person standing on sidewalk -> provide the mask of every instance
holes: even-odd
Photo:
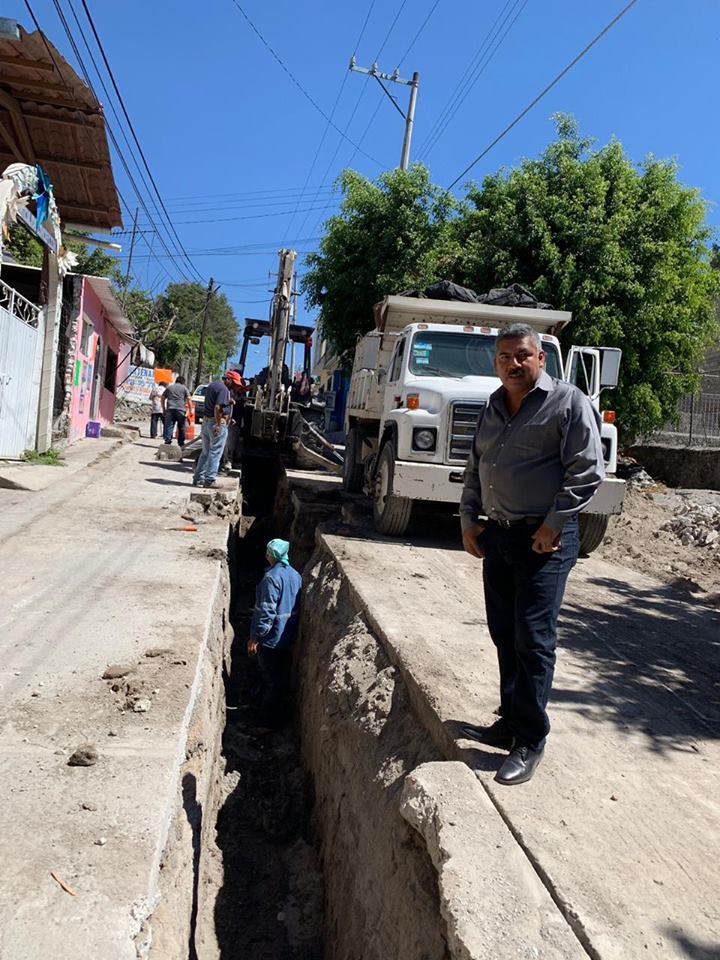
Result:
[[[185,383],[184,377],[178,376],[175,382],[167,385],[162,396],[162,406],[164,418],[164,444],[171,444],[175,425],[177,424],[178,444],[182,449],[185,442],[185,429],[186,419],[191,410],[191,395]]]
[[[289,675],[291,649],[297,637],[299,626],[302,577],[289,563],[289,543],[281,539],[273,539],[266,546],[266,561],[270,565],[257,589],[255,606],[248,643],[248,656],[257,656],[262,683],[261,723],[272,729],[280,729],[287,718]]]
[[[578,514],[589,502],[605,476],[598,414],[580,389],[546,374],[541,339],[529,325],[515,324],[503,329],[496,339],[495,370],[503,385],[494,392],[480,415],[466,471],[460,509],[463,544],[467,553],[482,560],[487,624],[498,654],[500,681],[499,719],[489,727],[463,726],[463,734],[482,743],[511,750],[494,779],[507,786],[529,781],[541,759],[550,726],[546,711],[554,673],[557,620],[568,576],[577,559],[579,548]]]
[[[165,389],[168,385],[166,381],[153,384],[149,396],[151,404],[150,438],[156,439],[158,435],[158,425],[162,424],[164,433],[164,416],[163,412],[162,399]]]
[[[207,387],[204,398],[203,420],[201,429],[202,449],[197,462],[193,480],[193,486],[212,487],[216,480],[220,462],[227,438],[228,424],[231,418],[233,405],[230,389],[232,384],[241,385],[243,380],[236,371],[227,371],[220,380],[211,382]]]

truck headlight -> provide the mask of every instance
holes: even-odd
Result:
[[[437,441],[437,428],[419,427],[421,428],[414,428],[412,436],[412,446],[414,450],[426,452],[431,452],[436,449]]]

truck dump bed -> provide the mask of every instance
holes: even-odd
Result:
[[[513,323],[526,323],[540,333],[557,335],[573,318],[570,312],[509,306],[492,306],[474,303],[395,296],[389,296],[373,307],[377,329],[385,333],[397,333],[410,323],[419,322],[498,327]]]

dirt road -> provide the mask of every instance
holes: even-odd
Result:
[[[112,458],[66,479],[59,469],[57,483],[42,493],[2,490],[0,640],[0,801],[5,814],[1,858],[4,877],[0,899],[0,955],[5,960],[32,960],[36,957],[138,957],[142,943],[133,941],[156,898],[161,857],[176,800],[178,773],[185,756],[188,725],[201,680],[202,651],[223,626],[225,585],[221,565],[227,534],[227,521],[207,518],[197,524],[198,533],[180,532],[190,487],[189,467],[155,462],[155,442],[144,440],[119,450]],[[78,746],[89,740],[98,752],[96,764],[70,767],[67,761]],[[116,679],[101,679],[110,664],[128,668]]]

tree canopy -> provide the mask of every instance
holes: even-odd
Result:
[[[385,174],[375,185],[347,172],[340,181],[345,195],[339,216],[330,219],[319,253],[309,258],[305,286],[310,304],[319,306],[323,332],[340,352],[351,348],[357,335],[372,327],[371,303],[409,286],[447,278],[481,291],[518,282],[531,289],[538,298],[574,315],[563,336],[565,348],[572,343],[622,347],[623,359],[619,389],[603,398],[617,410],[624,442],[657,429],[674,416],[678,398],[696,386],[699,365],[706,345],[717,330],[713,301],[719,290],[719,272],[712,269],[705,204],[698,192],[679,183],[676,163],[650,157],[638,166],[630,160],[616,140],[599,149],[580,136],[573,118],[557,117],[558,137],[541,155],[470,185],[464,202],[455,202],[430,182],[426,171],[417,165],[408,173]]]
[[[309,255],[303,285],[309,305],[319,307],[323,333],[340,354],[353,347],[357,336],[372,327],[372,305],[386,295],[412,286],[424,286],[433,280],[447,275],[458,253],[451,228],[456,205],[450,194],[431,184],[427,169],[415,164],[407,173],[396,170],[382,174],[375,184],[353,171],[344,171],[339,181],[343,196],[339,214],[328,221],[319,252]]]
[[[157,345],[160,363],[178,367],[181,360],[197,357],[203,315],[207,294],[207,289],[198,283],[172,283],[157,300],[156,315],[159,326],[168,331],[162,342]],[[207,376],[218,371],[228,357],[235,351],[238,341],[238,326],[233,310],[224,294],[215,292],[210,299],[203,357],[203,374]]]

